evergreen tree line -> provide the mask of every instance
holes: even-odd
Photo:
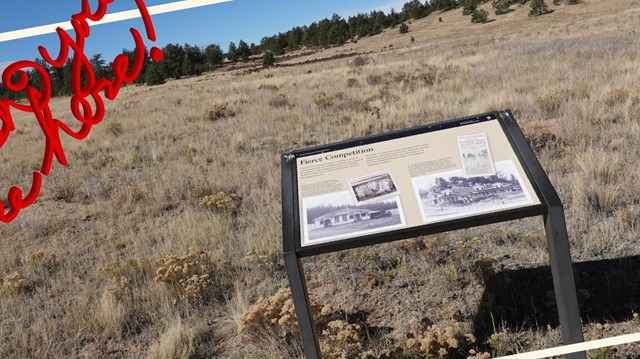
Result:
[[[341,45],[348,41],[356,41],[360,38],[379,34],[385,29],[402,25],[407,30],[405,22],[412,19],[419,19],[428,15],[437,10],[451,10],[472,1],[479,3],[485,1],[461,0],[427,0],[423,2],[418,0],[412,0],[404,4],[400,13],[392,9],[388,14],[382,11],[372,11],[368,13],[351,16],[345,19],[336,14],[331,17],[303,26],[297,26],[283,33],[262,37],[260,44],[248,43],[242,40],[237,43],[231,42],[225,52],[218,44],[212,44],[203,48],[195,45],[168,44],[163,48],[164,56],[162,61],[155,63],[146,56],[143,72],[136,82],[151,85],[161,84],[170,78],[179,79],[186,76],[200,75],[204,72],[213,70],[226,60],[230,62],[247,61],[253,55],[263,55],[273,59],[272,55],[280,55],[286,52],[306,47]],[[71,95],[71,60],[61,68],[53,68],[41,60],[35,60],[50,72],[53,96]],[[90,60],[97,77],[112,78],[111,63],[107,64],[101,54],[94,54]],[[18,99],[24,97],[24,93],[13,93],[0,84],[0,98]],[[30,84],[38,88],[42,81],[36,71],[30,71]],[[123,50],[124,54],[133,62],[134,50]],[[274,61],[270,60],[263,63],[268,64]]]

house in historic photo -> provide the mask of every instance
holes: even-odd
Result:
[[[338,210],[332,211],[314,219],[312,225],[310,225],[310,229],[316,229],[329,227],[362,221],[369,220],[376,217],[379,211],[375,211],[367,209],[357,208],[345,208]]]
[[[511,192],[520,192],[523,190],[518,183],[499,182],[498,183],[482,184],[475,184],[471,186],[455,186],[442,190],[433,190],[427,198],[432,201],[434,205],[441,205],[449,203],[466,204],[480,201],[491,198],[501,198],[505,195]]]

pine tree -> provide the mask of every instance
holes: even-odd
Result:
[[[165,78],[158,64],[159,63],[151,62],[147,65],[144,77],[144,82],[150,86],[157,85],[165,83]]]
[[[476,11],[479,1],[477,0],[465,0],[463,3],[463,15],[467,16],[472,14]]]
[[[211,44],[206,47],[204,51],[204,55],[206,60],[207,67],[211,70],[215,69],[218,65],[222,63],[224,56],[223,52],[218,44]]]
[[[162,49],[164,54],[163,59],[160,63],[160,69],[163,74],[164,78],[171,78],[180,79],[183,75],[183,67],[182,63],[185,57],[185,53],[184,49],[181,45],[177,44],[168,44]]]
[[[237,62],[238,58],[238,53],[236,45],[234,42],[230,42],[226,56],[229,61],[233,62]]]
[[[400,25],[399,30],[401,34],[403,34],[407,33],[409,30],[409,26],[405,23],[404,22]]]
[[[249,46],[245,41],[241,40],[240,40],[238,44],[237,52],[238,56],[238,58],[245,62],[248,61],[250,54],[251,56],[251,51]]]
[[[544,0],[531,0],[531,1],[530,5],[531,9],[529,13],[529,16],[538,16],[543,15],[549,12],[549,11],[548,7]]]

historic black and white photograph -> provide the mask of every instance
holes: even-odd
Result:
[[[457,170],[431,175],[412,178],[414,188],[420,207],[424,223],[430,223],[491,212],[528,205],[533,202],[513,162],[509,160],[495,163],[495,174],[488,176],[479,176],[465,177],[462,170]]]
[[[406,224],[400,201],[400,197],[398,196],[364,204],[357,204],[349,191],[345,191],[321,196],[303,199],[303,206],[302,211],[303,219],[304,237],[307,244],[311,242],[321,242],[347,238],[378,232],[386,231],[404,227]]]
[[[380,172],[349,181],[350,186],[357,202],[360,203],[377,201],[375,200],[385,198],[396,196],[399,193],[391,175],[389,172]]]

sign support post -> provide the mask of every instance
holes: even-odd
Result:
[[[547,205],[546,211],[543,215],[550,266],[552,274],[556,304],[558,311],[561,332],[564,344],[570,344],[579,343],[584,341],[570,253],[570,248],[563,207],[560,199],[536,157],[516,123],[510,111],[501,113],[506,128],[514,142],[514,146],[521,156],[524,164],[532,174],[541,190],[541,194]],[[568,359],[586,359],[586,352],[579,352],[566,355]]]
[[[321,355],[303,269],[302,258],[332,252],[533,216],[543,217],[560,326],[564,345],[584,342],[570,254],[570,250],[562,202],[509,110],[504,110],[373,136],[286,153],[282,157],[282,199],[283,253],[306,359],[320,359]],[[566,355],[570,359],[586,359],[585,351]],[[446,153],[426,150],[431,148],[447,148]]]
[[[297,318],[301,334],[304,352],[307,359],[320,359],[320,352],[318,340],[312,315],[311,306],[305,280],[303,266],[300,259],[295,252],[284,253],[284,259],[291,290]]]
[[[544,217],[545,227],[550,264],[552,275],[561,331],[564,344],[572,344],[584,341],[580,316],[579,311],[573,272],[570,255],[568,238],[562,205],[552,205]],[[586,352],[579,352],[565,355],[569,359],[586,359]]]

